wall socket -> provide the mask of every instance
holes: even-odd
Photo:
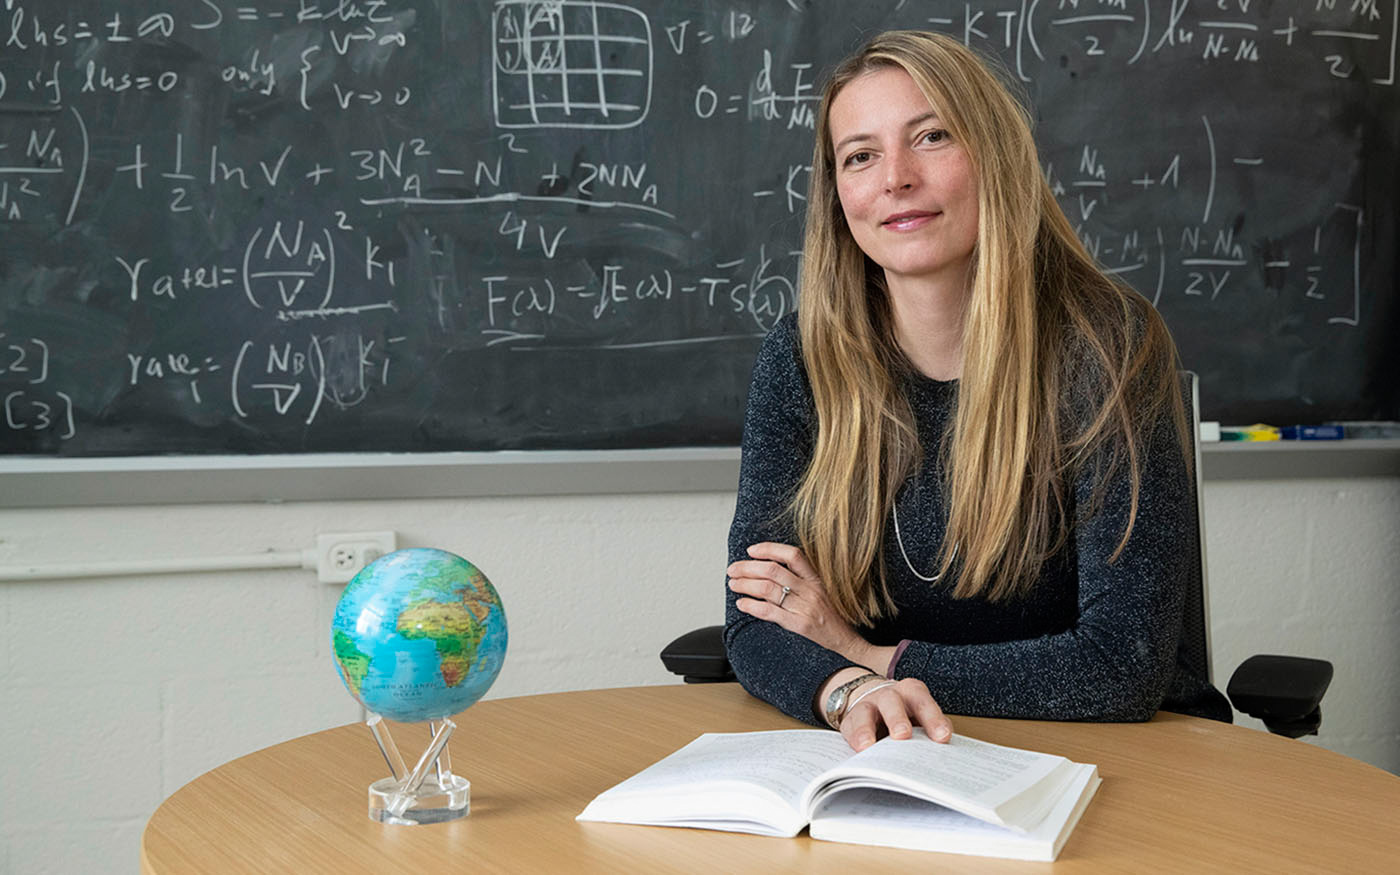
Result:
[[[319,581],[323,583],[344,583],[350,581],[362,568],[380,557],[397,549],[396,531],[375,531],[371,532],[337,533],[321,534],[317,535],[316,566]]]

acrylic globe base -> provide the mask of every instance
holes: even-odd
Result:
[[[470,811],[470,781],[458,775],[447,774],[441,777],[431,776],[424,780],[401,815],[396,815],[393,810],[404,782],[391,777],[378,780],[369,786],[369,817],[374,821],[403,825],[443,823],[465,817]]]
[[[391,777],[380,779],[369,786],[369,817],[375,821],[399,825],[431,824],[456,820],[469,814],[470,783],[465,779],[452,773],[447,743],[456,726],[451,720],[445,718],[427,723],[432,734],[430,743],[411,772],[407,769],[398,748],[380,715],[371,714],[366,722],[392,773]]]

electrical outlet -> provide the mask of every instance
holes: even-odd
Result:
[[[362,568],[380,557],[396,549],[396,533],[392,531],[321,534],[317,536],[316,561],[318,580],[323,583],[342,583],[350,581]]]

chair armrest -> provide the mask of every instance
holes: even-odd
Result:
[[[723,642],[723,627],[716,625],[693,630],[677,638],[663,648],[660,657],[667,670],[682,676],[686,683],[702,683],[734,681],[735,676],[727,658]]]
[[[1270,655],[1256,655],[1249,658],[1236,669],[1227,686],[1228,697],[1235,708],[1262,721],[1271,732],[1295,738],[1308,734],[1315,734],[1320,724],[1320,702],[1333,676],[1333,667],[1330,662],[1310,658]]]

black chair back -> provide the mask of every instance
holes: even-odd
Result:
[[[1199,439],[1200,412],[1199,407],[1198,376],[1192,371],[1181,371],[1182,392],[1190,431],[1190,454],[1193,460],[1192,482],[1194,500],[1192,507],[1194,517],[1187,529],[1185,546],[1190,554],[1200,558],[1191,569],[1192,576],[1184,595],[1181,635],[1178,648],[1178,662],[1198,677],[1210,681],[1212,677],[1209,655],[1210,651],[1208,607],[1206,602],[1207,582],[1206,548],[1204,539],[1201,458]]]

